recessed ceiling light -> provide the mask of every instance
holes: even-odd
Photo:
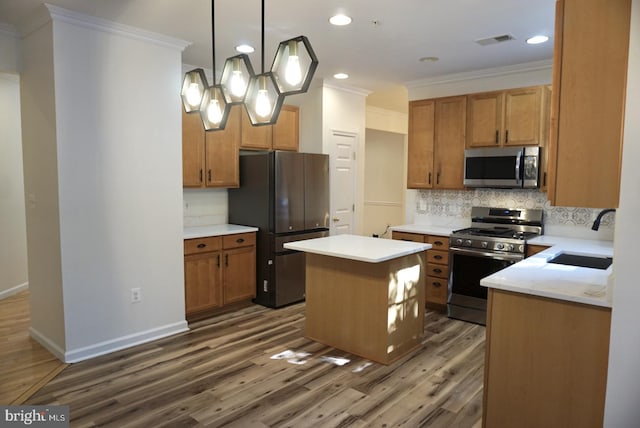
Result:
[[[549,40],[549,37],[544,35],[536,35],[526,40],[526,43],[531,44],[538,44],[543,43]]]
[[[436,62],[440,59],[438,57],[430,56],[426,57],[423,57],[418,60],[421,62]]]
[[[337,73],[332,76],[336,79],[337,79],[341,80],[349,78],[349,75],[345,73]]]
[[[332,16],[329,20],[330,23],[337,26],[344,26],[349,24],[352,22],[352,18],[343,14],[339,14]]]
[[[249,45],[243,44],[235,47],[236,51],[242,53],[253,53],[255,49],[251,46]]]

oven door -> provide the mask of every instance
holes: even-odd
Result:
[[[447,309],[449,317],[486,325],[487,288],[480,285],[480,280],[513,264],[523,259],[523,254],[504,254],[473,250],[454,248],[450,248],[450,271],[449,292]]]

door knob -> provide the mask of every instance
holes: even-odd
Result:
[[[333,222],[338,222],[341,220],[339,218],[335,217],[331,220],[333,220]]]

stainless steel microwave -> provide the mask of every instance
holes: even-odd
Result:
[[[463,184],[467,187],[508,188],[539,188],[540,148],[535,146],[527,147],[484,148],[470,149],[465,150],[464,163],[464,179]]]

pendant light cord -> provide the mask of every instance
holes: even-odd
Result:
[[[212,39],[212,52],[213,84],[214,86],[216,83],[216,74],[215,51],[215,25],[214,4],[214,0],[212,0],[211,3],[211,20],[212,36],[211,41]]]
[[[261,20],[261,26],[262,30],[261,37],[261,73],[264,74],[264,45],[265,23],[264,25],[265,19],[265,13],[264,0],[262,0],[261,5],[262,3]]]

